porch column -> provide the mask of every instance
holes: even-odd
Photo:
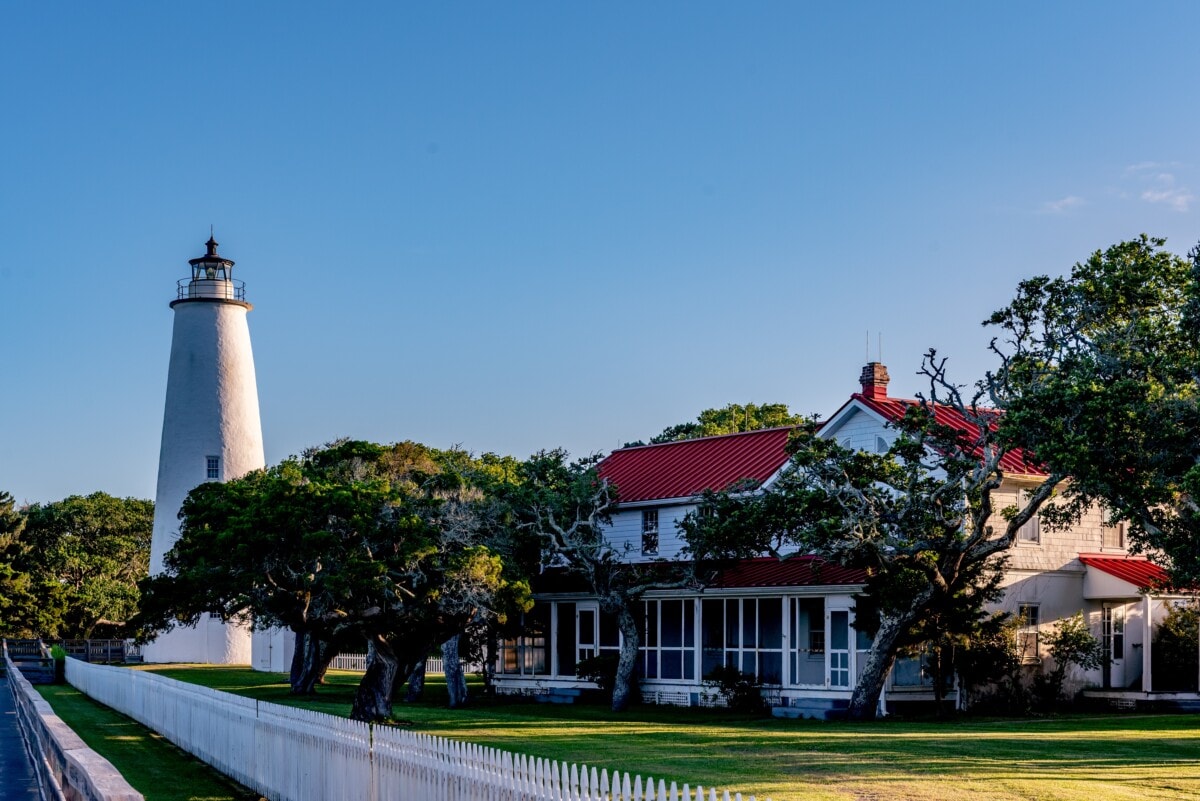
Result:
[[[1151,671],[1152,663],[1152,621],[1153,603],[1150,593],[1145,593],[1143,603],[1144,610],[1143,637],[1143,649],[1142,653],[1143,669],[1142,688],[1144,692],[1151,692],[1153,688]]]

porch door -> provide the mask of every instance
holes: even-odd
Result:
[[[851,687],[850,672],[850,647],[849,610],[835,610],[829,612],[829,623],[828,654],[829,686],[835,688],[847,688]]]
[[[590,659],[597,655],[598,640],[597,636],[598,626],[598,603],[577,603],[576,626],[577,660]]]
[[[1125,648],[1125,604],[1104,603],[1102,613],[1102,643],[1106,662],[1103,668],[1104,688],[1125,688],[1124,652]]]

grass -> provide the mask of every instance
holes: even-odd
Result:
[[[396,705],[396,715],[414,730],[546,757],[725,788],[782,801],[868,801],[879,800],[962,801],[967,798],[985,801],[1107,801],[1111,799],[1175,799],[1200,796],[1200,728],[1195,715],[1082,715],[1029,719],[969,719],[951,722],[886,721],[869,724],[790,721],[739,716],[716,710],[643,707],[616,717],[603,707],[484,701],[467,710],[445,710],[445,686],[431,676],[424,703]],[[314,699],[289,697],[283,675],[254,672],[245,668],[154,668],[161,674],[268,701],[347,715],[358,674],[333,673]]]
[[[179,749],[168,741],[125,716],[94,702],[72,687],[65,685],[36,685],[37,689],[58,715],[94,750],[109,760],[134,788],[141,792],[147,801],[256,801],[260,797]]]

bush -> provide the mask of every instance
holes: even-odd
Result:
[[[581,678],[595,683],[610,700],[615,687],[619,655],[609,652],[599,654],[595,656],[579,660],[576,666],[576,675]]]
[[[1185,606],[1172,608],[1155,632],[1153,640],[1153,690],[1197,691],[1200,657],[1198,653],[1198,627],[1200,623],[1200,608],[1193,602]]]
[[[719,666],[711,671],[705,678],[704,684],[709,687],[715,689],[717,695],[725,700],[727,706],[733,711],[755,713],[765,711],[766,703],[761,694],[761,684],[757,683],[753,674],[743,673],[733,666]]]
[[[1081,612],[1061,620],[1055,631],[1047,635],[1044,640],[1055,663],[1054,669],[1036,684],[1036,688],[1045,703],[1052,706],[1062,700],[1066,671],[1071,664],[1076,665],[1085,670],[1099,669],[1105,661],[1102,643],[1091,634]]]

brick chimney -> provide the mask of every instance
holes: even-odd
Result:
[[[861,370],[860,381],[863,395],[872,400],[883,400],[887,398],[887,388],[890,378],[885,366],[879,362],[870,362]]]

